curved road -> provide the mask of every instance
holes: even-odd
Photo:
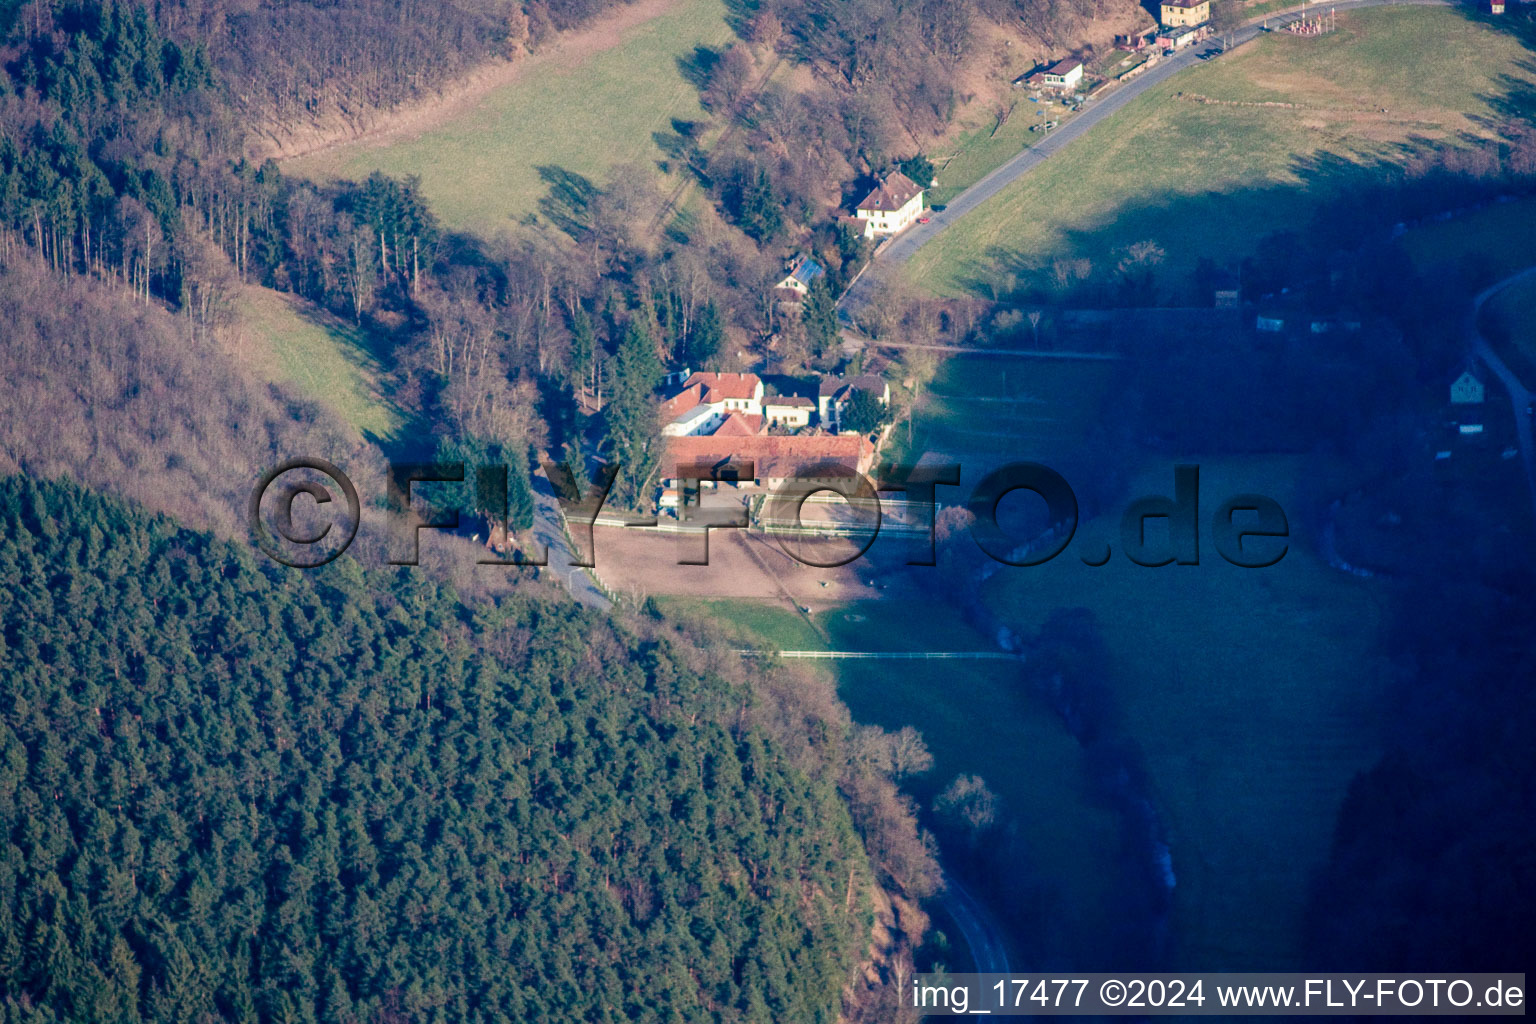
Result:
[[[903,263],[946,228],[1089,131],[1148,90],[1180,72],[1221,51],[1214,39],[1190,46],[1133,79],[1110,88],[1102,99],[1090,100],[1078,114],[1033,146],[1027,147],[949,202],[943,211],[931,214],[929,224],[915,224],[893,240],[839,300],[839,310],[849,319],[872,299],[883,270]],[[1452,0],[1341,0],[1335,3],[1317,3],[1254,20],[1226,34],[1230,49],[1244,44],[1270,29],[1281,27],[1308,14],[1329,10],[1345,11],[1378,6],[1449,6]]]
[[[1468,334],[1474,354],[1498,376],[1509,395],[1513,409],[1520,448],[1533,504],[1533,512],[1536,512],[1536,451],[1533,447],[1532,416],[1536,395],[1527,389],[1517,376],[1496,353],[1478,328],[1479,315],[1487,301],[1506,288],[1536,275],[1536,265],[1510,275],[1486,288],[1473,299],[1468,321]]]
[[[535,510],[534,537],[538,543],[547,547],[548,566],[544,571],[553,573],[578,602],[600,610],[611,609],[612,603],[588,572],[572,565],[575,556],[568,541],[560,508],[552,486],[545,475],[541,472],[533,475]]]
[[[943,876],[944,891],[939,901],[962,935],[971,954],[975,973],[988,974],[1009,974],[1008,957],[1000,930],[987,912],[954,877],[946,872]]]

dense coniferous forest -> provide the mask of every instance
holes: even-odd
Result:
[[[0,623],[0,1011],[7,1020],[496,1021],[551,1020],[832,1021],[869,922],[867,899],[849,881],[869,868],[833,780],[808,774],[759,728],[739,725],[749,694],[700,668],[662,637],[637,635],[584,612],[531,601],[473,613],[418,575],[371,580],[348,561],[319,576],[280,573],[239,548],[76,488],[10,477],[0,483]]]

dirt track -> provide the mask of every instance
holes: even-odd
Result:
[[[881,592],[868,585],[874,564],[868,556],[836,569],[822,569],[804,565],[790,558],[770,539],[736,530],[710,530],[707,565],[679,565],[679,559],[702,557],[703,543],[699,535],[666,533],[618,527],[595,527],[596,567],[606,587],[622,595],[666,595],[758,599],[820,610],[830,604],[878,597]]]

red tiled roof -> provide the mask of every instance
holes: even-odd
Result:
[[[883,211],[896,211],[905,205],[924,190],[901,172],[895,172],[878,182],[874,190],[855,207],[856,211],[870,210]]]
[[[701,385],[704,390],[703,402],[712,403],[728,400],[747,400],[753,397],[760,382],[758,375],[747,373],[720,373],[696,372],[685,382],[685,386]]]
[[[764,398],[762,404],[767,407],[814,408],[815,404],[812,400],[798,396],[770,396]]]
[[[662,403],[660,409],[661,418],[665,422],[671,422],[701,404],[701,398],[703,391],[703,385],[695,384]]]
[[[797,475],[820,464],[834,463],[850,470],[865,471],[873,454],[873,447],[863,435],[826,435],[809,437],[764,435],[741,437],[722,437],[718,435],[667,438],[667,452],[663,469],[663,477],[676,478],[676,467],[711,466],[752,462],[757,478],[779,478]]]
[[[751,416],[738,412],[733,412],[728,415],[723,423],[714,431],[712,436],[733,436],[737,437],[746,436],[752,436],[761,433],[763,420],[762,416]]]

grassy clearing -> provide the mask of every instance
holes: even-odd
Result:
[[[905,268],[909,280],[941,295],[972,293],[1004,273],[1044,283],[1042,269],[1055,257],[1085,257],[1101,269],[1113,266],[1120,248],[1152,239],[1168,254],[1160,276],[1170,298],[1187,289],[1191,270],[1203,255],[1231,264],[1249,253],[1258,237],[1281,226],[1307,225],[1319,204],[1375,182],[1417,144],[1487,133],[1501,98],[1533,78],[1527,50],[1519,42],[1453,10],[1404,7],[1341,14],[1338,33],[1310,39],[1279,33],[1184,73],[1144,95],[1094,131],[1095,145],[1073,145],[959,222],[923,249]],[[1302,104],[1306,109],[1238,105],[1272,101]],[[1195,102],[1194,95],[1224,103]]]
[[[378,378],[380,366],[362,330],[296,297],[257,287],[247,288],[241,303],[242,322],[254,347],[251,354],[257,367],[268,379],[294,384],[303,395],[328,406],[365,436],[388,440],[404,422],[400,411],[380,392]]]
[[[1427,277],[1452,272],[1467,260],[1476,260],[1493,279],[1500,279],[1527,266],[1536,265],[1536,198],[1525,198],[1511,202],[1494,204],[1445,221],[1428,223],[1409,230],[1402,237],[1402,244],[1420,271]]]
[[[1326,859],[1339,803],[1353,774],[1372,763],[1379,750],[1372,723],[1384,691],[1387,669],[1376,640],[1381,617],[1373,582],[1342,577],[1318,559],[1293,517],[1291,550],[1276,567],[1242,570],[1220,560],[1206,542],[1200,566],[1149,569],[1131,564],[1119,551],[1118,519],[1086,521],[1066,553],[1045,566],[1000,573],[988,584],[988,598],[1024,630],[1038,628],[1053,608],[1081,606],[1093,611],[1110,655],[1112,686],[1125,729],[1141,746],[1173,842],[1179,963],[1209,969],[1285,969],[1298,963],[1298,931],[1312,872]],[[1201,462],[1202,514],[1231,493],[1257,491],[1294,510],[1293,487],[1302,475],[1321,471],[1315,460],[1276,459]],[[1171,466],[1150,470],[1131,489],[1136,495],[1171,492]],[[1116,553],[1104,568],[1087,568],[1077,555],[1102,548],[1107,539]]]
[[[1457,279],[1469,268],[1476,270],[1472,278],[1479,283],[1497,281],[1536,263],[1536,197],[1495,204],[1450,219],[1419,225],[1404,233],[1400,243],[1425,278]],[[1486,335],[1500,347],[1502,357],[1527,384],[1536,380],[1536,285],[1527,282],[1514,286],[1495,296],[1484,308],[1481,322]]]
[[[1244,20],[1274,13],[1298,6],[1297,0],[1250,0],[1242,6],[1242,14]]]
[[[1066,554],[1046,566],[1003,571],[987,583],[986,598],[1023,632],[1033,633],[1059,608],[1085,607],[1094,613],[1109,654],[1109,685],[1126,733],[1140,745],[1174,847],[1177,963],[1206,968],[1282,969],[1298,964],[1298,931],[1311,875],[1326,856],[1339,803],[1351,778],[1380,753],[1373,723],[1386,683],[1387,662],[1378,648],[1380,583],[1345,578],[1321,563],[1298,521],[1287,558],[1268,570],[1239,570],[1215,557],[1207,542],[1200,567],[1145,569],[1118,557],[1103,568],[1088,568],[1077,556],[1107,539],[1118,548],[1117,520],[1087,520]],[[894,729],[910,724],[921,731],[935,757],[935,769],[907,787],[923,807],[958,773],[980,774],[998,794],[1030,852],[1019,870],[1040,885],[1039,920],[1020,922],[1021,935],[1048,936],[1063,963],[1094,956],[1091,936],[1114,930],[1119,823],[1092,795],[1080,750],[1053,712],[1027,690],[1018,666],[1003,662],[849,661],[824,664],[856,721]],[[659,598],[668,613],[702,616],[750,645],[782,649],[991,650],[992,643],[941,602],[891,599],[836,606],[815,614],[825,643],[795,613],[771,603]],[[1203,514],[1232,492],[1265,492],[1295,511],[1301,475],[1337,472],[1312,460],[1280,458],[1201,461]],[[1157,464],[1130,486],[1135,495],[1170,491],[1171,467]],[[1051,933],[1053,915],[1073,923]],[[965,372],[984,379],[984,366]]]
[[[662,178],[656,163],[664,157],[653,135],[671,132],[672,119],[696,120],[703,116],[696,88],[685,79],[678,63],[700,46],[719,47],[731,38],[722,0],[678,0],[667,12],[632,29],[617,45],[575,62],[533,57],[515,81],[495,90],[470,109],[418,135],[348,145],[289,162],[286,171],[318,178],[361,178],[376,169],[395,176],[417,175],[436,214],[452,228],[483,232],[509,228],[535,210],[551,187],[538,169],[553,168],[582,176],[601,187],[616,169],[635,167],[640,174]]]
[[[1006,458],[1035,458],[1048,462],[1090,430],[1104,390],[1113,374],[1108,363],[959,355],[944,362],[930,386],[914,428],[910,454],[935,453],[960,459],[963,465],[979,466]],[[905,443],[905,430],[899,430],[897,440]]]
[[[704,599],[659,595],[652,598],[668,617],[689,620],[709,619],[711,630],[725,635],[747,647],[768,650],[826,650],[827,644],[804,619],[781,603],[738,599]]]

